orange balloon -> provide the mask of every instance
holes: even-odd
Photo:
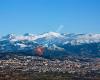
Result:
[[[44,49],[44,47],[37,47],[35,50],[36,54],[39,56],[43,55]]]

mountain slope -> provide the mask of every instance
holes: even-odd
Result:
[[[0,38],[0,53],[14,53],[18,54],[23,53],[22,55],[36,55],[50,58],[54,58],[63,57],[61,58],[68,56],[74,56],[91,57],[100,57],[100,34],[72,34],[74,33],[70,34],[65,34],[53,32],[47,32],[49,33],[40,34],[36,35],[27,33],[23,35],[17,36],[19,35],[9,34]]]

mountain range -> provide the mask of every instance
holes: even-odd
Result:
[[[0,39],[0,56],[4,55],[6,53],[7,55],[7,53],[19,55],[27,55],[36,56],[40,56],[48,58],[63,58],[68,56],[72,56],[87,57],[100,57],[100,34],[92,34],[94,33],[88,34],[82,34],[68,33],[64,33],[50,32],[46,32],[48,33],[38,34],[33,34],[27,33],[23,35],[21,35],[9,34],[5,36],[1,36]]]

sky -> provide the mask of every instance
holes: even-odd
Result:
[[[20,34],[29,33],[35,33],[35,34],[47,32],[54,31],[52,32],[70,33],[100,33],[100,0],[0,0],[0,35],[4,35],[10,33]]]

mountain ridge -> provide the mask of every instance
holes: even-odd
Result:
[[[43,56],[50,57],[57,57],[55,56],[63,57],[69,55],[73,55],[77,56],[75,55],[90,56],[100,56],[100,34],[71,34],[68,33],[68,34],[53,32],[47,32],[49,33],[40,34],[36,35],[27,33],[26,34],[17,36],[13,34],[9,34],[0,38],[0,53],[5,53],[9,52],[14,53],[25,53],[33,55]]]

